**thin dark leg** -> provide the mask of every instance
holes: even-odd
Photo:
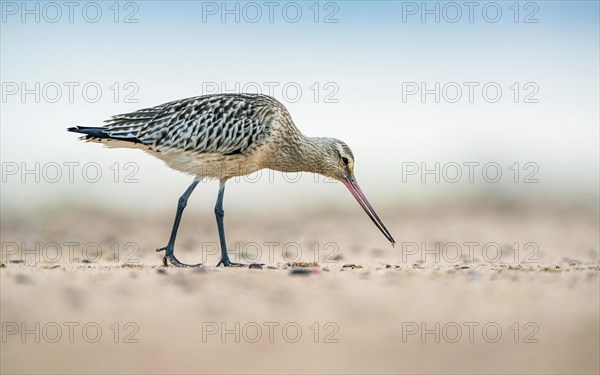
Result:
[[[223,220],[224,216],[223,203],[223,199],[225,187],[225,183],[221,182],[216,204],[214,210],[216,218],[221,248],[221,252],[222,256],[221,261],[217,265],[217,267],[221,265],[228,267],[244,267],[243,264],[231,262],[228,256],[224,228]]]
[[[175,241],[177,233],[180,223],[183,212],[187,204],[188,199],[191,194],[197,185],[200,180],[194,180],[191,184],[179,199],[175,218],[172,230],[169,241],[167,246],[156,250],[157,251],[166,251],[165,256],[163,260],[164,265],[167,266],[167,262],[169,262],[173,265],[179,267],[192,267],[201,265],[202,264],[191,265],[185,264],[179,261],[174,255],[174,249]]]

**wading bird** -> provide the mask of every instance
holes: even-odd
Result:
[[[354,158],[351,149],[343,142],[334,138],[306,137],[298,130],[285,106],[270,96],[258,94],[220,94],[195,97],[175,101],[125,114],[116,115],[106,121],[104,127],[69,127],[68,131],[84,134],[83,140],[102,143],[110,147],[142,149],[158,158],[174,169],[194,176],[194,180],[179,199],[172,231],[167,246],[156,250],[165,252],[164,263],[182,267],[190,266],[179,261],[174,254],[175,241],[182,214],[189,197],[201,179],[206,178],[219,179],[220,186],[214,211],[221,245],[221,260],[216,266],[244,266],[230,261],[227,251],[223,220],[223,199],[226,181],[232,177],[246,175],[265,168],[285,172],[312,172],[341,181],[345,185],[378,228],[394,246],[395,241],[366,198],[353,176]]]

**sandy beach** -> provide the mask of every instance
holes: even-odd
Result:
[[[403,231],[395,248],[388,246],[360,212],[321,213],[315,211],[273,220],[259,217],[230,217],[228,235],[232,260],[261,265],[242,269],[216,268],[216,230],[211,215],[191,210],[180,233],[176,252],[181,260],[191,263],[205,260],[205,266],[192,269],[164,268],[160,254],[154,251],[168,236],[170,213],[143,216],[85,208],[60,214],[50,211],[36,217],[13,216],[2,225],[1,313],[2,317],[1,373],[448,373],[599,373],[599,303],[598,220],[593,211],[533,209],[500,211],[489,208],[404,212],[382,211],[392,232]]]

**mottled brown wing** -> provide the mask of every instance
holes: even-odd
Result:
[[[223,94],[203,96],[175,101],[130,113],[113,116],[104,127],[106,132],[115,138],[136,138],[141,142],[157,150],[176,149],[202,153],[232,154],[245,152],[252,144],[266,136],[270,122],[270,118],[275,112],[271,100],[265,100],[256,95]]]

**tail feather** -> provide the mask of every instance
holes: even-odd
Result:
[[[76,126],[67,128],[68,131],[83,134],[86,136],[82,139],[91,140],[101,140],[101,139],[122,141],[136,143],[142,143],[142,141],[135,137],[123,137],[113,136],[107,132],[107,129],[102,127],[90,127]]]

